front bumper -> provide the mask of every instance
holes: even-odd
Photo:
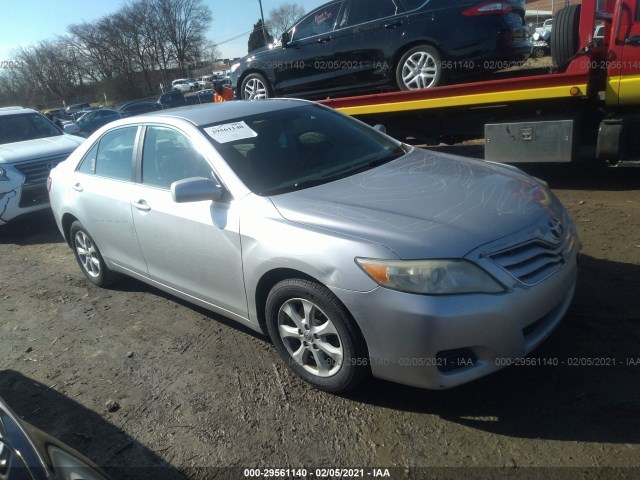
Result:
[[[552,276],[532,287],[517,284],[501,295],[478,294],[445,296],[427,296],[415,295],[379,288],[367,293],[333,290],[356,319],[368,346],[371,369],[375,377],[413,386],[432,389],[443,389],[458,386],[501,369],[515,359],[525,356],[541,343],[556,328],[568,309],[574,293],[577,277],[577,249],[577,244],[567,257],[566,265]]]
[[[31,163],[21,164],[22,168],[34,166],[37,171],[29,171],[25,174],[16,169],[13,165],[2,165],[7,173],[6,179],[0,182],[0,226],[17,217],[49,208],[49,201],[46,183],[46,178],[50,169],[44,162],[29,162]],[[60,160],[55,161],[56,165]]]

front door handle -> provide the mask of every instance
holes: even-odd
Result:
[[[402,25],[402,22],[399,21],[397,22],[385,24],[382,26],[386,29],[395,29]]]
[[[72,187],[75,191],[82,192],[83,190],[83,189],[80,183],[77,183],[72,186]]]
[[[151,207],[147,204],[145,200],[142,199],[137,202],[132,202],[132,206],[139,210],[143,212],[147,212],[151,210]]]
[[[325,44],[331,41],[331,37],[326,37],[318,40],[318,43],[323,44]]]

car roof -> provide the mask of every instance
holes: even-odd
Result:
[[[288,109],[305,105],[314,105],[314,103],[309,101],[294,99],[267,99],[269,100],[249,101],[239,100],[226,102],[203,104],[182,107],[146,114],[138,118],[147,120],[151,117],[156,118],[179,118],[190,122],[197,126],[201,126],[268,112]]]
[[[19,106],[11,106],[9,107],[4,107],[0,108],[0,114],[1,116],[8,115],[23,114],[30,113],[37,113],[35,110]]]

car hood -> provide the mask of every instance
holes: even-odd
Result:
[[[459,258],[480,246],[526,228],[559,207],[559,202],[541,182],[512,167],[416,149],[399,159],[369,171],[323,185],[295,192],[269,197],[283,217],[293,222],[310,225],[375,242],[385,246],[404,259],[419,258]]]
[[[15,163],[65,155],[72,153],[84,140],[83,138],[65,134],[58,136],[4,144],[0,145],[0,164]]]

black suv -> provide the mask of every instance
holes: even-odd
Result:
[[[319,98],[337,94],[349,94],[393,88],[408,90],[428,88],[444,84],[448,79],[470,71],[502,69],[524,61],[532,51],[524,18],[525,0],[493,1],[451,0],[341,0],[327,3],[306,15],[285,33],[277,44],[252,52],[232,66],[232,85],[238,98],[253,99],[277,96],[302,96],[308,98]]]

